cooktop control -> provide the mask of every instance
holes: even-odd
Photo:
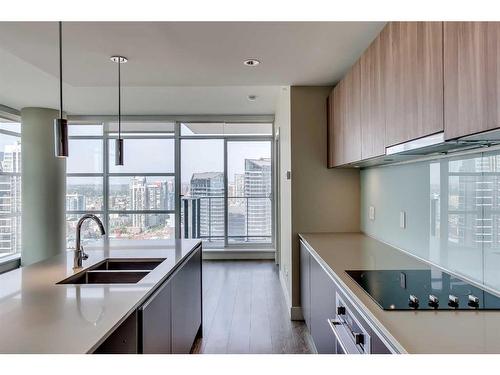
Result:
[[[345,272],[384,310],[500,310],[500,298],[469,283],[457,277],[437,269],[431,268],[430,269],[408,270],[349,270]]]

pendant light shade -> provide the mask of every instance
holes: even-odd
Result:
[[[119,138],[115,140],[115,165],[119,166],[123,166],[124,162],[123,153],[123,139]]]
[[[56,157],[68,157],[69,153],[68,146],[68,129],[67,120],[62,118],[54,120],[55,147],[55,153]]]
[[[68,129],[67,120],[63,118],[63,92],[62,69],[62,22],[59,22],[59,72],[60,100],[60,109],[59,118],[54,120],[55,151],[55,156],[61,158],[68,157],[69,153],[68,146]]]
[[[124,162],[124,145],[123,140],[121,137],[121,64],[125,63],[129,60],[122,56],[112,56],[110,59],[118,65],[118,139],[115,140],[115,165],[119,166],[123,166]]]

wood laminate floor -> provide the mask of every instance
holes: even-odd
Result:
[[[193,348],[193,353],[219,354],[238,354],[253,353],[257,354],[278,353],[311,353],[310,338],[305,323],[290,320],[279,279],[277,266],[271,261],[203,261],[203,337],[197,340]]]

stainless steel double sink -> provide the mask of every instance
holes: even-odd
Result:
[[[108,258],[92,266],[85,270],[67,278],[56,284],[133,284],[138,282],[163,262],[167,258],[147,258],[143,259],[131,258]]]

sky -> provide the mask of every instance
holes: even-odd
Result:
[[[109,168],[112,173],[174,173],[174,141],[170,139],[126,140],[124,146],[125,161],[123,166],[114,166],[114,141],[110,140],[110,163]],[[202,172],[223,172],[224,166],[224,140],[193,140],[181,140],[181,183],[189,183],[193,173]],[[102,140],[70,140],[70,155],[67,161],[67,173],[102,173]],[[244,174],[244,158],[271,158],[271,142],[267,141],[261,142],[246,142],[228,141],[228,174],[230,183],[234,180],[234,174]]]
[[[193,173],[200,172],[224,172],[224,144],[223,140],[181,140],[181,183],[189,183]],[[257,142],[250,142],[228,141],[228,175],[229,183],[234,183],[234,174],[244,174],[244,159],[271,158],[271,141]]]
[[[149,139],[145,140],[125,139],[124,144],[124,166],[114,166],[114,140],[109,140],[110,159],[109,170],[112,173],[174,173],[174,139]],[[224,172],[224,141],[220,139],[203,140],[189,139],[182,139],[181,144],[181,183],[189,183],[193,173],[204,172]],[[79,140],[71,139],[69,145],[70,156],[67,160],[67,173],[103,173],[102,148],[102,141],[98,139],[94,140]],[[244,159],[271,158],[271,141],[252,142],[248,141],[228,141],[228,177],[230,183],[234,182],[234,174],[244,174]],[[17,138],[4,135],[0,135],[0,151],[3,151],[5,145],[14,143]]]

